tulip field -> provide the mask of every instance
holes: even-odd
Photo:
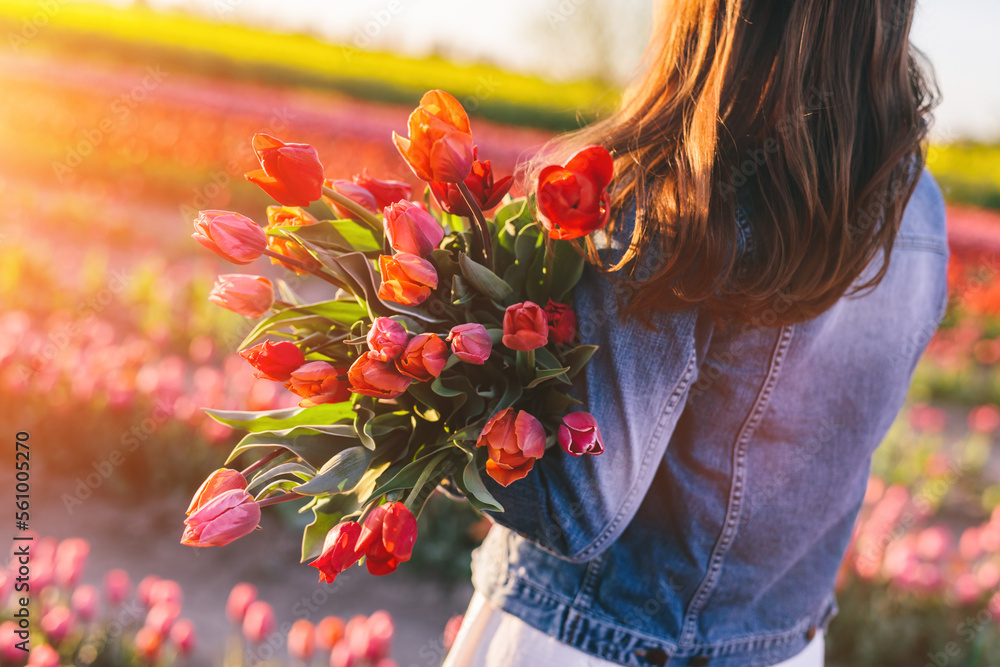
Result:
[[[362,86],[360,65],[348,87],[318,65],[293,61],[293,47],[259,77],[260,62],[231,61],[234,42],[221,39],[207,65],[170,50],[177,25],[164,23],[146,51],[117,48],[71,56],[73,10],[56,15],[23,45],[0,56],[0,196],[0,431],[9,441],[22,432],[30,448],[30,532],[35,539],[30,614],[32,654],[7,649],[19,641],[16,546],[0,575],[0,665],[65,665],[367,665],[439,665],[469,597],[469,555],[490,526],[475,510],[435,493],[425,507],[413,556],[390,578],[349,571],[332,584],[318,583],[316,569],[298,564],[302,530],[310,520],[291,503],[266,509],[260,529],[227,548],[197,549],[180,545],[186,508],[207,473],[221,466],[241,434],[209,418],[202,410],[267,410],[296,406],[304,397],[254,373],[235,349],[254,326],[256,286],[232,280],[212,291],[218,276],[244,270],[213,256],[192,239],[192,222],[202,209],[228,209],[277,226],[296,223],[242,175],[258,167],[250,141],[257,131],[317,147],[329,178],[350,180],[366,166],[371,177],[419,184],[391,144],[391,132],[405,132],[412,94],[393,88],[404,75],[394,71]],[[835,666],[1000,665],[1000,153],[995,145],[934,146],[928,159],[949,197],[951,299],[947,316],[918,367],[910,398],[873,460],[873,475],[837,587],[840,610],[827,639],[828,664]],[[513,77],[491,94],[484,114],[471,117],[481,159],[490,159],[498,182],[566,121],[566,110],[540,104],[552,89]],[[331,297],[326,286],[260,258],[247,272],[261,274],[315,300]],[[0,3],[0,24],[20,30],[26,3]],[[482,72],[459,74],[441,65],[466,96]],[[601,94],[584,84],[563,89],[568,104]],[[15,488],[12,462],[0,466],[3,489]],[[275,73],[298,67],[304,74],[286,84]],[[926,332],[912,332],[900,345],[914,345]],[[128,16],[107,30],[128,33]],[[329,217],[320,203],[308,210],[318,218]],[[3,536],[21,534],[6,520]],[[247,318],[230,311],[236,299]]]

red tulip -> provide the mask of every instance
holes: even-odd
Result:
[[[387,237],[393,249],[399,252],[427,256],[440,244],[444,237],[444,229],[435,217],[413,202],[404,200],[391,204],[384,209],[383,226]]]
[[[494,183],[491,164],[489,160],[482,162],[476,160],[472,163],[471,172],[463,181],[479,205],[480,209],[485,212],[497,206],[510,189],[513,183],[513,176],[508,176]],[[431,182],[430,186],[434,199],[438,206],[448,212],[458,216],[472,217],[473,214],[457,185],[453,183]]]
[[[253,376],[279,382],[286,382],[290,379],[293,372],[305,364],[305,358],[299,347],[289,341],[276,342],[266,341],[239,353],[255,370]]]
[[[472,140],[468,116],[458,101],[446,92],[439,90],[433,90],[424,94],[417,109],[410,115],[408,122],[409,138],[404,138],[394,132],[393,139],[395,145],[416,176],[422,180],[454,183],[462,181],[469,175],[474,157]]]
[[[448,360],[449,354],[448,345],[435,333],[424,333],[416,336],[411,339],[401,357],[396,361],[396,365],[400,372],[409,377],[419,381],[429,381],[439,376]]]
[[[395,571],[399,564],[409,560],[417,535],[417,523],[415,517],[403,503],[395,502],[376,507],[367,516],[357,543],[357,549],[365,554],[368,571],[374,575],[384,575]]]
[[[251,603],[247,609],[243,622],[242,630],[244,638],[253,644],[260,644],[270,635],[274,632],[276,624],[273,608],[266,602],[258,600]]]
[[[312,202],[321,199],[324,180],[323,168],[315,148],[306,144],[286,144],[275,138],[265,134],[255,134],[251,143],[263,169],[244,174],[246,178],[260,187],[275,200],[286,206],[307,206]]]
[[[580,237],[602,228],[608,221],[610,214],[610,200],[607,190],[613,177],[614,167],[613,159],[607,150],[599,146],[588,146],[579,151],[563,166],[551,165],[542,169],[538,177],[536,191],[539,220],[552,238],[566,240]]]
[[[238,213],[216,210],[206,210],[201,212],[194,222],[195,233],[191,236],[203,246],[226,260],[238,264],[249,264],[261,256],[266,248],[266,236],[263,230],[252,220]]]
[[[262,316],[270,310],[274,301],[273,286],[267,278],[261,276],[244,274],[224,274],[219,276],[208,298],[212,302],[245,317],[254,319]]]
[[[293,624],[287,635],[288,649],[289,655],[294,659],[303,663],[307,663],[311,662],[315,653],[315,629],[312,623],[305,619],[298,619]]]
[[[237,624],[242,624],[244,618],[247,610],[251,603],[257,599],[257,588],[251,584],[243,582],[234,586],[229,595],[226,607],[226,614],[230,621]]]
[[[588,412],[573,412],[564,417],[558,431],[558,441],[565,452],[573,456],[580,456],[584,454],[600,455],[604,450],[603,439],[595,418]]]
[[[401,252],[393,256],[380,255],[379,263],[382,280],[378,295],[380,299],[408,306],[418,305],[428,299],[432,289],[437,289],[438,277],[433,265],[428,261],[414,254]]]
[[[486,464],[487,474],[500,484],[506,487],[515,481],[524,478],[532,468],[535,460],[544,454],[546,436],[543,425],[534,417],[525,411],[516,411],[512,408],[507,408],[492,416],[485,425],[477,441],[477,447],[487,446],[489,458]]]
[[[137,630],[134,640],[135,650],[139,657],[149,663],[154,663],[158,661],[162,648],[163,638],[155,629],[145,626]]]
[[[379,209],[375,196],[367,189],[350,180],[341,179],[327,181],[327,187],[346,197],[365,209],[373,213],[377,213]],[[327,201],[334,209],[341,218],[359,221],[359,215],[329,199]]]
[[[492,349],[492,339],[484,326],[477,323],[467,323],[469,324],[458,325],[452,328],[446,340],[451,343],[452,352],[462,361],[469,363],[483,365],[489,357]]]
[[[214,498],[227,491],[234,490],[245,490],[248,485],[247,481],[239,471],[226,468],[222,468],[211,473],[196,492],[186,512],[188,516]],[[152,584],[149,593],[149,599],[155,603],[159,597],[157,586]]]
[[[327,362],[323,361],[313,361],[303,365],[291,373],[290,378],[283,386],[303,399],[299,403],[299,407],[310,407],[321,404],[342,402],[349,399],[350,393],[346,385],[339,378],[342,372]]]
[[[510,349],[520,351],[529,351],[544,346],[548,340],[549,333],[546,314],[544,310],[533,302],[527,301],[507,307],[503,319],[503,344]]]
[[[127,599],[131,593],[132,585],[128,575],[124,570],[116,569],[106,573],[104,580],[104,586],[105,596],[109,604],[113,606],[119,605]]]
[[[354,183],[366,189],[375,197],[377,209],[381,210],[393,203],[403,200],[409,200],[411,193],[411,188],[409,184],[401,181],[391,180],[382,180],[371,177],[365,167],[361,173],[354,175],[352,179]]]
[[[367,336],[368,345],[373,354],[381,361],[393,361],[401,355],[406,347],[409,337],[403,326],[394,320],[384,317],[379,317],[374,320]]]
[[[401,375],[393,362],[380,361],[376,353],[368,352],[359,357],[347,372],[351,391],[364,395],[388,399],[395,398],[403,394],[411,382],[410,378]]]
[[[335,526],[326,536],[322,553],[310,565],[320,570],[319,583],[333,583],[337,575],[341,573],[356,563],[362,555],[357,548],[357,542],[361,532],[361,525],[354,521],[343,521]]]
[[[259,506],[250,494],[241,489],[231,489],[213,498],[193,512],[185,521],[186,526],[182,538],[182,544],[199,547],[224,546],[252,532],[259,523],[261,514]]]
[[[178,652],[183,656],[189,656],[194,650],[196,643],[196,632],[194,624],[188,618],[181,618],[174,623],[170,633],[170,639],[177,648]]]
[[[301,207],[267,206],[268,223],[265,232],[284,227],[298,227],[314,225],[319,221]],[[279,236],[267,234],[267,246],[271,251],[298,261],[314,269],[320,268],[321,264],[298,242]],[[298,274],[307,274],[309,271],[270,256],[271,263],[279,265]]]
[[[550,299],[546,305],[545,310],[548,327],[548,341],[558,345],[570,344],[575,336],[577,321],[575,313],[569,305],[553,301]]]

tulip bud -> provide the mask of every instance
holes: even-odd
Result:
[[[182,544],[200,547],[223,546],[252,532],[259,524],[261,512],[260,508],[251,495],[244,490],[234,489],[224,492],[208,501],[184,520],[186,526],[182,538]]]
[[[443,644],[446,651],[450,650],[454,644],[464,619],[464,615],[454,615],[447,621],[443,635]]]
[[[487,446],[489,457],[486,466],[486,473],[498,483],[505,487],[517,480],[524,478],[532,468],[535,460],[544,454],[545,442],[545,434],[544,427],[535,417],[524,411],[515,412],[513,408],[507,408],[492,416],[486,423],[477,441],[476,447]]]
[[[175,581],[171,580],[161,579],[153,584],[149,595],[151,602],[155,605],[164,602],[169,602],[175,604],[179,607],[183,604],[183,591],[180,585]],[[245,488],[245,479],[243,482],[244,486],[240,487],[238,482],[234,488]],[[208,498],[205,498],[200,504],[207,502]],[[242,478],[239,472],[235,473]]]
[[[273,286],[267,278],[260,276],[245,274],[224,274],[219,276],[208,298],[209,301],[245,317],[252,319],[259,318],[269,311],[274,302]]]
[[[157,663],[162,649],[163,637],[154,629],[145,625],[137,631],[134,640],[135,649],[138,656],[149,663]]]
[[[417,535],[417,524],[412,512],[402,503],[396,502],[382,505],[374,508],[365,519],[357,544],[358,551],[364,552],[366,565],[370,573],[376,575],[384,575],[395,571],[399,564],[409,560]]]
[[[15,646],[20,640],[17,634],[17,627],[13,621],[5,621],[0,626],[0,660],[5,664],[17,664],[23,659],[24,653]]]
[[[289,380],[283,386],[303,399],[299,403],[299,407],[310,407],[326,403],[334,403],[346,401],[350,398],[350,391],[347,385],[338,378],[343,373],[327,362],[323,361],[313,361],[303,365],[291,373]]]
[[[395,398],[403,394],[411,382],[410,378],[402,375],[393,362],[383,362],[372,351],[360,355],[347,372],[351,391],[364,395],[380,398]]]
[[[340,179],[327,181],[327,186],[341,195],[351,200],[366,210],[376,214],[379,210],[375,196],[365,188],[349,180]],[[359,216],[355,213],[332,200],[327,200],[337,213],[340,218],[360,221]]]
[[[93,621],[97,614],[98,604],[98,593],[97,589],[89,585],[82,585],[75,589],[71,598],[71,606],[80,619],[86,622]]]
[[[409,337],[403,326],[394,320],[384,317],[379,317],[374,320],[367,336],[368,347],[380,361],[386,362],[396,360],[403,352],[406,347]]]
[[[428,261],[416,255],[403,252],[392,256],[380,255],[379,263],[382,280],[378,294],[380,299],[409,306],[419,305],[428,299],[432,290],[438,287],[438,277],[433,265]]]
[[[188,516],[210,500],[227,491],[235,489],[245,490],[248,486],[247,481],[240,472],[225,467],[212,472],[196,492],[186,512]],[[159,581],[151,585],[149,598],[153,604],[160,600],[157,594]],[[176,586],[176,582],[165,582],[172,583]]]
[[[571,343],[575,335],[577,322],[576,316],[572,308],[566,304],[555,302],[550,299],[546,305],[545,310],[548,327],[548,340],[557,345],[565,345]]]
[[[329,651],[344,637],[345,630],[344,621],[340,617],[332,616],[326,616],[316,625],[316,635],[317,643],[322,650]]]
[[[27,667],[59,667],[60,663],[60,658],[58,652],[53,648],[45,643],[32,648],[28,656]]]
[[[255,368],[254,377],[280,382],[286,382],[290,379],[293,372],[306,363],[305,358],[298,346],[289,341],[276,342],[266,341],[253,347],[241,351],[240,355]]]
[[[411,186],[404,182],[393,180],[382,180],[371,177],[365,167],[361,173],[354,175],[352,179],[354,183],[366,189],[375,197],[377,210],[383,209],[390,204],[403,200],[408,200],[411,195]]]
[[[549,333],[545,311],[533,302],[527,301],[509,306],[506,310],[503,320],[503,344],[510,349],[520,351],[529,351],[544,346],[547,342]]]
[[[563,450],[573,456],[580,456],[584,454],[600,455],[604,450],[604,443],[595,418],[588,412],[575,412],[566,415],[558,431],[558,440]]]
[[[320,570],[319,583],[333,583],[337,575],[344,571],[356,563],[362,555],[357,549],[357,541],[361,531],[361,525],[354,521],[345,521],[338,524],[327,533],[321,555],[309,565]]]
[[[422,180],[454,183],[462,181],[469,175],[474,157],[472,140],[468,117],[461,105],[454,97],[441,90],[433,90],[424,94],[417,109],[410,115],[408,122],[409,137],[405,138],[393,132],[393,142],[416,176]]]
[[[194,624],[188,618],[181,618],[174,622],[170,632],[170,638],[172,642],[177,648],[179,654],[183,656],[188,656],[193,652],[196,645],[196,632]]]
[[[378,610],[371,614],[366,623],[366,642],[364,648],[364,655],[367,660],[374,663],[390,655],[394,630],[394,624],[389,613],[383,610]]]
[[[273,608],[266,602],[258,600],[250,604],[244,617],[242,631],[245,638],[253,644],[260,644],[270,635],[274,632],[276,623]]]
[[[416,204],[405,200],[391,204],[385,208],[383,222],[385,233],[393,249],[399,252],[409,253],[424,257],[429,256],[438,246],[444,238],[444,229],[435,217]]]
[[[292,626],[288,633],[287,641],[288,643],[288,651],[291,658],[303,663],[309,663],[312,659],[315,653],[315,630],[312,623],[305,619],[298,619]]]
[[[492,349],[492,339],[484,326],[477,323],[469,323],[456,326],[452,328],[446,340],[451,343],[451,350],[459,359],[467,363],[483,365],[489,357]]]
[[[261,256],[266,248],[266,236],[263,230],[251,220],[241,214],[217,210],[206,210],[201,212],[194,222],[195,232],[192,237],[206,248],[228,261],[238,264],[249,264]]]
[[[181,610],[180,606],[176,603],[167,601],[155,603],[153,607],[148,611],[145,621],[145,626],[154,629],[160,637],[164,637],[168,636],[175,620],[179,617]]]
[[[306,144],[286,144],[275,138],[265,134],[257,134],[253,137],[252,145],[262,168],[244,175],[246,179],[256,184],[275,200],[286,206],[307,206],[312,202],[321,199],[324,180],[324,171],[315,148]]]
[[[233,587],[228,598],[226,609],[226,614],[230,621],[237,624],[242,624],[248,607],[257,599],[257,591],[256,587],[248,583],[239,583]]]
[[[447,344],[436,334],[430,333],[424,333],[416,336],[410,340],[400,358],[396,362],[396,366],[402,374],[419,381],[428,381],[432,380],[440,375],[448,359],[449,351]]]
[[[82,575],[90,549],[89,543],[85,540],[77,538],[71,538],[60,541],[56,551],[55,558],[54,577],[59,584],[68,588],[74,587]]]
[[[153,604],[151,597],[152,588],[159,579],[159,577],[155,575],[148,575],[139,582],[136,592],[136,595],[139,601],[145,608],[149,609]]]
[[[71,611],[66,606],[58,606],[53,608],[42,616],[41,623],[41,627],[47,637],[56,643],[62,642],[72,631],[74,627],[74,619]]]

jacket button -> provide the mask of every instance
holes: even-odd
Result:
[[[710,662],[710,658],[707,656],[694,656],[690,661],[690,667],[706,667]]]
[[[806,637],[808,641],[812,641],[816,635],[817,629],[815,626],[812,626],[807,630]]]
[[[647,663],[651,665],[662,666],[667,664],[669,657],[663,649],[656,648],[637,653],[644,658]]]

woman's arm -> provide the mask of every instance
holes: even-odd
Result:
[[[605,442],[605,452],[599,456],[570,457],[557,447],[549,448],[528,476],[505,487],[485,478],[490,493],[504,506],[506,512],[490,514],[495,521],[528,538],[545,550],[572,562],[584,562],[597,556],[619,536],[631,520],[649,488],[686,401],[689,389],[697,377],[698,362],[704,351],[695,339],[708,343],[706,332],[698,333],[698,312],[694,309],[655,315],[650,329],[633,320],[619,322],[614,284],[606,277],[587,271],[576,289],[575,305],[584,342],[601,346],[585,370],[584,409],[595,415]]]

